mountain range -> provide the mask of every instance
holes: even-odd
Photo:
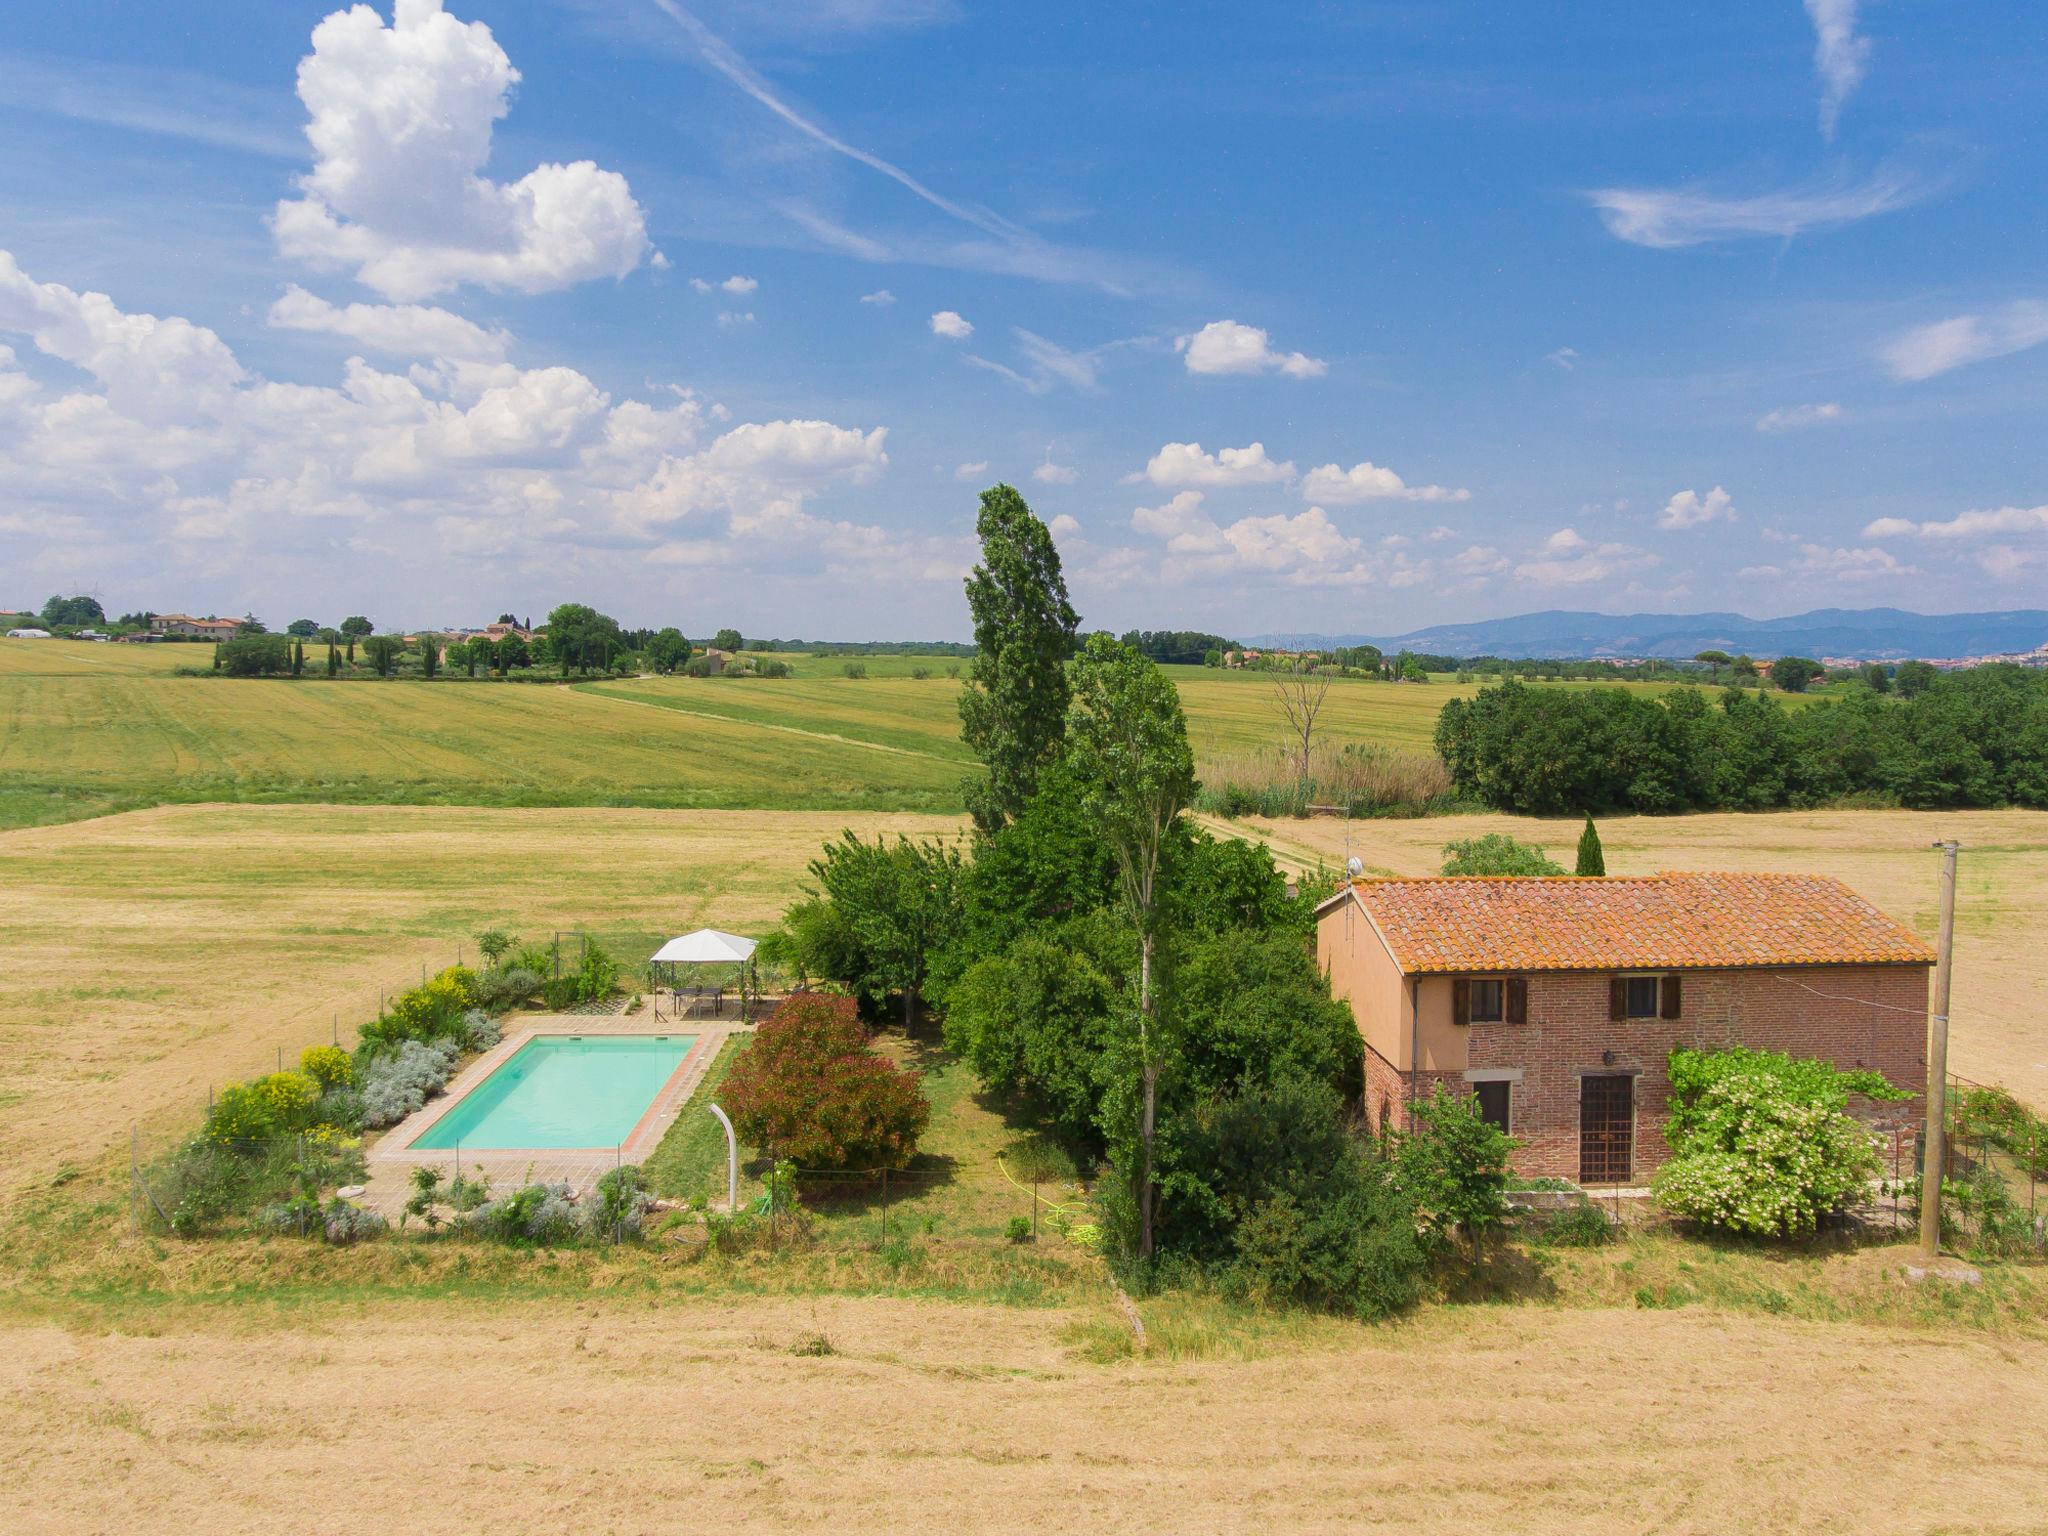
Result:
[[[1763,657],[1790,655],[1887,660],[1918,658],[1937,660],[2031,651],[2048,644],[2048,610],[2029,610],[1925,615],[1892,608],[1818,610],[1779,618],[1757,619],[1734,613],[1618,615],[1555,610],[1466,623],[1437,625],[1395,636],[1351,635],[1269,635],[1249,638],[1247,644],[1294,649],[1373,644],[1388,652],[1404,649],[1436,655],[1574,659],[1613,657],[1689,658],[1711,648]]]

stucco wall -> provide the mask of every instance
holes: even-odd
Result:
[[[1448,977],[1421,977],[1411,983],[1401,972],[1365,914],[1351,901],[1336,904],[1319,920],[1317,934],[1318,960],[1330,978],[1333,997],[1349,1002],[1366,1044],[1397,1072],[1408,1072],[1418,1047],[1424,1071],[1461,1072],[1467,1064],[1467,1032],[1452,1021],[1452,986]]]

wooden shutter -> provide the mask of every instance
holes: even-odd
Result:
[[[1678,1019],[1681,1014],[1681,977],[1675,973],[1664,975],[1661,984],[1661,1018],[1668,1020]]]
[[[1468,1026],[1471,1022],[1471,990],[1469,980],[1461,977],[1453,980],[1453,1007],[1454,1023]]]
[[[1509,977],[1505,983],[1505,1021],[1510,1024],[1522,1024],[1527,1022],[1527,979],[1522,977]]]
[[[1626,979],[1618,975],[1610,979],[1610,1020],[1626,1020],[1627,1012],[1627,996]]]

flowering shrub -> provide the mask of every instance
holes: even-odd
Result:
[[[903,1168],[910,1162],[930,1114],[916,1074],[897,1068],[870,1049],[851,998],[802,993],[783,1005],[772,1019],[760,1026],[750,1047],[737,1059],[724,1083],[724,1097],[739,1135],[751,1145],[769,1147],[804,1168]]]
[[[361,1038],[370,1043],[388,1043],[401,1040],[425,1041],[457,1031],[462,1014],[479,1003],[476,973],[460,965],[449,967],[420,986],[408,990],[391,999],[384,1014],[363,1029]]]
[[[224,1146],[248,1149],[275,1134],[277,1126],[269,1098],[254,1084],[229,1084],[209,1106],[204,1133],[205,1139]]]
[[[321,1092],[319,1081],[303,1071],[289,1070],[265,1075],[248,1085],[264,1098],[277,1133],[290,1135],[303,1131],[315,1123]]]
[[[1672,1053],[1673,1110],[1667,1134],[1677,1154],[1655,1174],[1652,1188],[1659,1206],[1679,1216],[1729,1231],[1771,1237],[1811,1235],[1821,1219],[1846,1207],[1881,1171],[1873,1137],[1844,1112],[1849,1091],[1889,1098],[1905,1096],[1872,1073],[1843,1073],[1826,1063],[1742,1050],[1705,1054],[1680,1050]]]
[[[314,1079],[321,1089],[353,1085],[355,1078],[353,1062],[348,1052],[335,1045],[308,1047],[301,1055],[300,1070]]]

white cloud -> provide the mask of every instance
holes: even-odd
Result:
[[[1375,557],[1362,540],[1343,533],[1320,506],[1292,515],[1249,516],[1221,526],[1206,513],[1202,491],[1182,490],[1161,506],[1135,508],[1130,522],[1135,530],[1164,542],[1167,577],[1271,575],[1292,586],[1361,586],[1410,569],[1403,555]]]
[[[949,544],[817,515],[810,503],[838,487],[868,484],[887,469],[886,432],[806,419],[736,424],[706,444],[707,426],[724,414],[685,391],[666,404],[615,399],[576,369],[444,356],[392,373],[351,357],[338,385],[287,383],[251,374],[213,331],[179,319],[124,312],[107,297],[32,280],[0,251],[0,335],[27,335],[42,354],[80,368],[92,382],[46,388],[0,346],[0,476],[15,525],[100,551],[92,559],[112,577],[161,584],[205,571],[238,584],[299,558],[332,562],[351,551],[388,560],[403,529],[407,559],[392,568],[392,581],[423,599],[440,589],[441,557],[456,555],[499,580],[531,568],[617,575],[637,564],[729,563],[760,573],[883,572],[951,577],[959,563]],[[285,316],[352,325],[348,312],[313,300],[288,303]],[[315,520],[319,530],[302,536],[280,530],[281,519]],[[401,323],[372,305],[363,327]],[[438,318],[423,329],[471,340]],[[21,556],[0,549],[0,564],[24,565]],[[39,563],[57,555],[35,545]]]
[[[1496,547],[1485,545],[1471,545],[1445,562],[1446,568],[1459,575],[1477,577],[1496,574],[1507,569],[1509,562]]]
[[[1728,493],[1717,484],[1703,498],[1695,491],[1690,489],[1679,492],[1670,497],[1657,520],[1658,529],[1668,531],[1686,530],[1720,521],[1734,522],[1737,518]]]
[[[723,327],[749,325],[755,323],[755,314],[751,311],[736,311],[727,310],[719,312],[717,323]]]
[[[1177,337],[1175,349],[1183,354],[1187,371],[1208,375],[1255,374],[1276,371],[1293,378],[1316,378],[1326,373],[1328,364],[1299,352],[1281,353],[1271,348],[1269,332],[1228,319],[1209,323],[1191,335]]]
[[[1293,516],[1282,514],[1241,519],[1221,531],[1238,564],[1252,569],[1274,572],[1302,585],[1348,585],[1368,583],[1374,578],[1362,541],[1341,533],[1321,507],[1311,507]]]
[[[1864,78],[1871,49],[1870,40],[1855,34],[1857,0],[1805,0],[1805,8],[1816,33],[1815,66],[1823,87],[1819,108],[1820,129],[1825,137],[1832,140],[1842,105]]]
[[[2012,546],[2000,544],[1991,546],[1977,553],[1976,558],[1978,565],[1993,579],[2003,581],[2017,580],[2039,562],[2040,554],[2039,550],[2021,550]]]
[[[1557,531],[1513,567],[1517,578],[1543,586],[1571,586],[1612,580],[1633,571],[1660,563],[1656,554],[1618,542],[1593,543],[1568,526]]]
[[[1834,547],[1805,541],[1798,545],[1796,559],[1786,564],[1761,564],[1742,568],[1737,575],[1745,579],[1797,579],[1852,583],[1915,575],[1916,567],[1901,562],[1887,551],[1874,547]]]
[[[716,291],[735,296],[745,296],[757,290],[759,286],[758,280],[745,276],[735,275],[716,283],[696,276],[689,279],[689,286],[697,293],[707,295]]]
[[[858,302],[862,304],[880,307],[893,306],[897,301],[895,295],[889,290],[885,288],[862,295]]]
[[[928,325],[934,334],[951,339],[965,339],[973,334],[974,326],[957,312],[943,309],[931,315]]]
[[[1544,360],[1563,371],[1572,371],[1576,366],[1580,358],[1580,353],[1573,347],[1563,346],[1546,354]]]
[[[397,355],[485,361],[502,360],[512,339],[502,330],[487,331],[468,319],[441,308],[416,305],[375,305],[360,303],[336,306],[296,285],[289,285],[267,314],[272,327],[340,336],[374,350]]]
[[[1909,330],[1883,347],[1880,354],[1893,378],[1908,381],[1923,380],[1969,364],[2025,350],[2048,341],[2048,301],[2018,300],[1992,313],[1963,315]]]
[[[1435,485],[1408,486],[1395,471],[1365,461],[1344,470],[1333,462],[1309,471],[1303,480],[1302,495],[1306,500],[1342,505],[1385,499],[1419,502],[1461,502],[1469,499],[1470,491]]]
[[[989,469],[988,460],[962,462],[954,470],[954,479],[965,481],[979,477]]]
[[[1071,485],[1079,480],[1079,473],[1076,469],[1047,461],[1041,464],[1032,471],[1032,477],[1035,482],[1052,485]]]
[[[1805,404],[1773,410],[1756,421],[1756,430],[1768,434],[1776,434],[1816,425],[1841,421],[1845,415],[1839,403],[1825,403]]]
[[[1199,486],[1210,487],[1255,485],[1282,482],[1292,478],[1295,466],[1288,461],[1274,462],[1259,441],[1240,448],[1223,448],[1213,455],[1203,450],[1198,442],[1173,442],[1165,444],[1148,462],[1141,476],[1159,487]]]
[[[2048,534],[2048,504],[2029,508],[2008,506],[1992,509],[1966,511],[1949,520],[1916,522],[1898,517],[1881,518],[1866,525],[1863,531],[1864,537],[1875,538],[1915,535],[1935,539],[1967,539],[2003,534],[2029,533]]]
[[[347,269],[388,299],[419,300],[466,283],[533,293],[630,272],[650,253],[643,215],[623,177],[586,161],[541,164],[513,183],[499,183],[480,175],[491,153],[493,128],[520,76],[483,22],[464,24],[443,11],[439,0],[397,0],[390,27],[367,4],[332,13],[312,33],[312,51],[298,66],[298,93],[308,112],[314,168],[297,182],[302,197],[278,203],[271,222],[282,254],[322,267]]]
[[[1923,195],[1922,187],[1902,176],[1886,173],[1854,186],[1838,182],[1744,197],[1722,197],[1694,189],[1608,188],[1586,194],[1611,233],[1626,242],[1656,249],[1674,249],[1715,241],[1760,237],[1791,238],[1806,232],[1836,226],[1906,207]]]
[[[1056,538],[1080,535],[1081,527],[1077,519],[1071,515],[1063,513],[1055,516],[1048,525],[1048,530]]]

